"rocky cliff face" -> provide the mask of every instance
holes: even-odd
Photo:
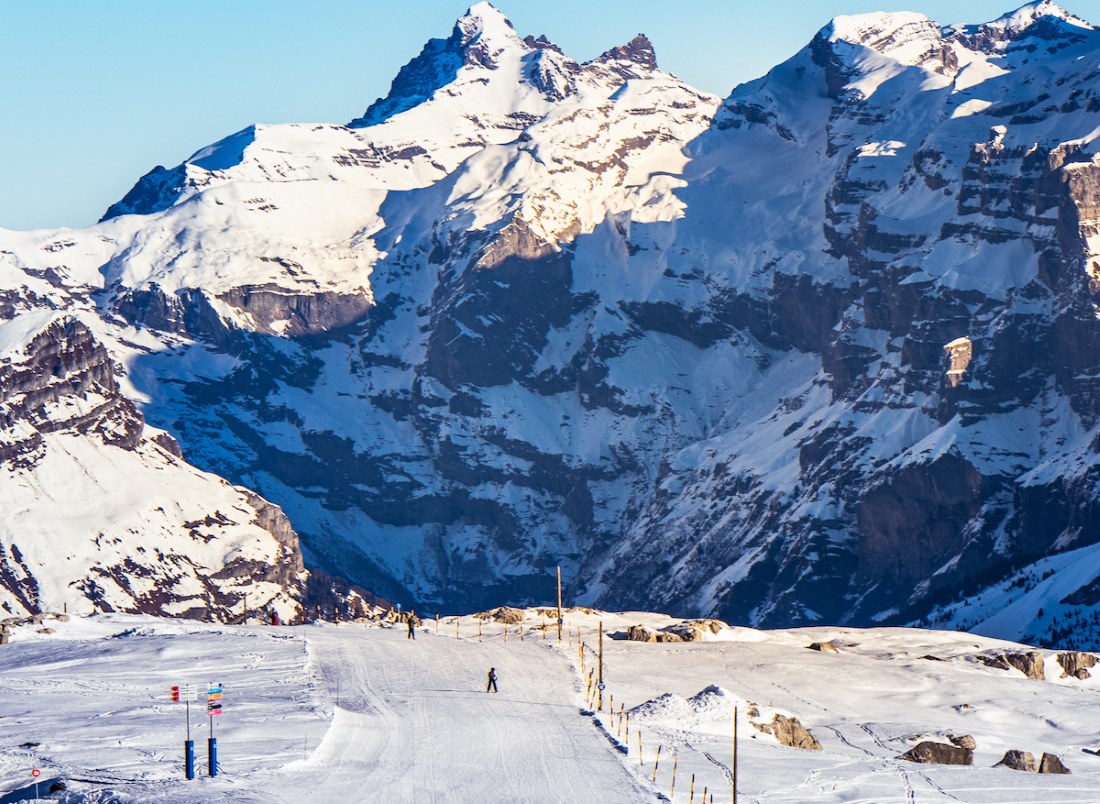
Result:
[[[20,300],[69,294],[116,326],[150,327],[141,350],[119,344],[146,417],[178,438],[188,460],[276,500],[303,536],[307,561],[397,599],[462,608],[545,599],[554,565],[562,564],[570,596],[610,607],[654,608],[762,625],[932,621],[1045,640],[1063,639],[1066,617],[1088,617],[1098,602],[1086,564],[1098,539],[1100,184],[1095,132],[1100,129],[1100,33],[1045,1],[982,25],[943,27],[915,13],[838,17],[792,58],[719,101],[662,72],[644,36],[582,65],[542,37],[522,37],[484,2],[401,70],[390,93],[349,126],[256,126],[200,151],[181,167],[151,174],[92,231],[21,236],[3,248]],[[1014,624],[997,623],[993,604],[960,610],[958,597],[1019,605]],[[1029,583],[1050,570],[1041,601]]]
[[[191,468],[181,460],[178,445],[170,435],[147,428],[135,404],[122,393],[106,348],[79,318],[36,310],[0,326],[0,498],[5,514],[0,530],[0,607],[10,613],[35,613],[68,607],[75,611],[125,611],[231,620],[244,614],[244,596],[249,593],[253,609],[269,605],[290,616],[297,611],[306,576],[296,535],[282,511],[253,493]]]

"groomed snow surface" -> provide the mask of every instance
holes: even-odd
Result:
[[[0,803],[34,799],[32,768],[41,768],[40,796],[61,779],[67,788],[48,799],[72,802],[626,802],[669,800],[676,763],[676,802],[688,802],[695,773],[694,801],[701,801],[704,786],[717,802],[730,801],[731,707],[739,705],[738,801],[749,802],[1094,802],[1100,785],[1100,759],[1081,750],[1096,744],[1100,707],[1096,679],[1062,679],[1053,654],[1046,654],[1047,682],[983,665],[974,656],[1020,647],[963,633],[894,629],[723,630],[702,642],[649,644],[604,637],[605,712],[594,714],[585,702],[585,680],[595,661],[590,651],[580,672],[577,635],[594,648],[598,625],[619,638],[629,624],[663,627],[674,622],[658,614],[567,612],[565,640],[558,645],[552,619],[528,609],[522,627],[485,621],[480,642],[475,618],[453,618],[425,621],[412,642],[402,624],[350,623],[276,627],[211,625],[123,615],[82,618],[17,627],[0,657]],[[169,702],[172,684],[224,684],[224,713],[215,722],[222,770],[216,778],[206,776],[207,719],[202,701],[191,704],[199,777],[183,779],[184,705]],[[944,741],[947,734],[971,734],[977,742],[974,767],[916,765],[896,758],[921,739]],[[762,720],[777,712],[799,717],[824,747],[819,753],[786,747],[750,726],[747,713],[754,704]],[[1057,754],[1073,770],[1070,776],[1039,775],[992,767],[1009,748]],[[615,710],[631,711],[629,752],[606,711],[613,695]],[[488,667],[497,668],[500,692],[484,692]],[[808,650],[809,643],[830,639],[839,647],[836,653]],[[658,745],[663,753],[652,782]]]

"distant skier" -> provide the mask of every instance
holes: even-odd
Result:
[[[274,626],[279,626],[281,623],[279,615],[277,611],[272,610],[271,619],[271,624]]]
[[[417,621],[413,612],[410,611],[407,620],[408,633],[407,634],[407,639],[415,640],[415,628]]]
[[[491,689],[494,693],[498,692],[497,687],[497,679],[495,669],[491,667],[488,673],[488,681],[486,690],[487,694]]]

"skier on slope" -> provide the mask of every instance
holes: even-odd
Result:
[[[494,693],[498,692],[497,688],[495,668],[491,667],[488,672],[488,681],[486,689],[487,694],[491,689]]]
[[[415,626],[417,622],[414,612],[410,611],[407,618],[407,626],[408,628],[407,639],[415,640]]]

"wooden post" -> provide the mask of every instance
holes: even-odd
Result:
[[[659,765],[659,761],[661,752],[663,746],[659,744],[657,751],[651,782],[655,783],[655,781]]]
[[[670,798],[674,799],[675,795],[675,788],[676,778],[678,763],[678,754],[674,752],[674,763],[672,773],[672,780],[671,785]]]
[[[561,573],[559,564],[557,568],[557,599],[558,597],[557,614],[558,621],[557,628],[557,640],[560,644],[562,637],[562,626],[563,624],[562,609]]]
[[[737,706],[735,706],[733,716],[732,768],[731,779],[731,798],[732,804],[736,804],[737,800]]]
[[[604,685],[603,682],[603,636],[602,619],[599,623],[599,629],[598,676],[598,683],[597,688],[599,692],[598,701],[598,706],[597,711],[602,712],[602,693]]]

